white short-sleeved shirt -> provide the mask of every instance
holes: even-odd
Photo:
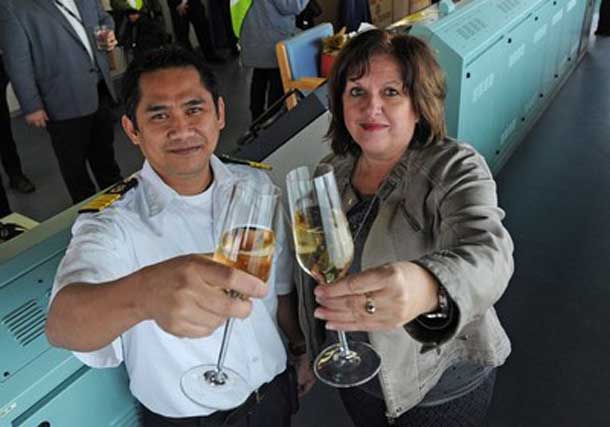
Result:
[[[81,215],[74,224],[72,240],[58,269],[51,298],[64,286],[71,283],[101,283],[118,279],[142,268],[180,255],[213,252],[222,227],[219,215],[228,201],[231,186],[236,179],[246,179],[254,183],[271,182],[263,172],[243,166],[225,165],[213,156],[211,162],[214,178],[212,185],[202,194],[188,197],[181,196],[163,182],[147,162],[137,176],[139,185],[125,194],[123,198],[101,213]],[[209,337],[197,339],[179,338],[164,332],[153,320],[143,321],[126,331],[111,344],[94,352],[74,354],[84,363],[93,367],[114,367],[124,362],[129,375],[131,393],[151,411],[170,417],[184,417],[208,415],[213,412],[190,401],[181,391],[180,380],[184,372],[199,364],[216,363],[224,328],[219,328]],[[283,227],[279,227],[272,274],[268,282],[269,292],[264,299],[254,301],[252,314],[247,318],[235,320],[225,365],[239,372],[254,389],[271,380],[286,368],[286,355],[277,327],[277,296],[292,292],[292,261]],[[229,402],[238,405],[241,401]]]

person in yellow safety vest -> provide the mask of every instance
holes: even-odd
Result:
[[[242,22],[240,33],[241,60],[244,66],[252,68],[252,75],[250,97],[250,109],[252,122],[258,118],[283,96],[284,92],[275,50],[276,44],[280,41],[294,36],[298,31],[296,24],[296,18],[305,8],[310,0],[250,0],[250,6]],[[282,106],[278,105],[270,114],[275,114]],[[245,0],[237,0],[236,8],[240,2]]]
[[[139,11],[143,8],[145,1],[143,0],[110,0],[110,4],[113,11],[122,12],[129,10],[135,10]]]
[[[233,30],[237,38],[241,37],[240,36],[242,25],[246,15],[252,4],[252,0],[231,0],[230,2],[231,18]]]

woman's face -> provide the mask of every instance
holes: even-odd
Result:
[[[369,64],[368,73],[357,79],[348,78],[345,90],[342,97],[344,114],[344,121],[349,132],[354,140],[360,147],[364,156],[382,160],[400,157],[411,140],[418,118],[413,109],[411,101],[403,86],[402,78],[399,66],[391,56],[383,54],[371,57]]]

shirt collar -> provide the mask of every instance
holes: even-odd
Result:
[[[181,197],[173,188],[166,184],[152,167],[148,161],[146,160],[139,174],[142,182],[143,193],[148,210],[148,216],[153,217],[160,213],[173,201]],[[215,190],[219,188],[232,185],[236,178],[225,164],[213,154],[210,159],[210,165],[214,176]]]

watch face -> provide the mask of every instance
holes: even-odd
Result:
[[[439,310],[437,311],[447,314],[447,313],[449,306],[449,300],[448,295],[444,287],[439,285],[438,299],[439,301]]]

